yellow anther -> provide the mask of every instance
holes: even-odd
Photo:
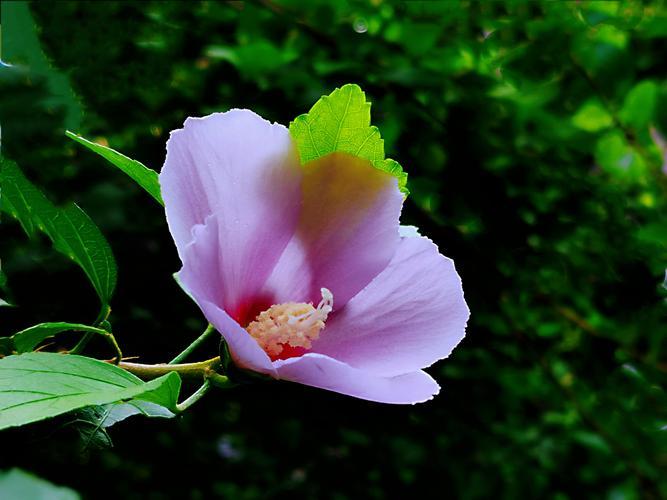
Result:
[[[317,339],[321,330],[325,327],[325,322],[333,307],[333,296],[329,290],[322,288],[322,300],[316,308],[310,303],[296,303],[292,302],[274,305],[259,314],[246,328],[248,332],[272,359],[278,357],[286,346],[297,348],[310,349],[313,341]]]

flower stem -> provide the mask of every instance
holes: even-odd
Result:
[[[216,357],[208,360],[194,363],[176,364],[161,364],[151,365],[127,362],[120,362],[118,366],[139,377],[146,380],[150,380],[174,371],[184,378],[199,379],[204,381],[201,387],[188,398],[176,406],[179,412],[183,411],[193,404],[198,400],[208,391],[211,386],[227,389],[236,386],[234,382],[230,381],[228,377],[216,372],[222,363],[220,358]]]
[[[177,364],[184,360],[188,356],[215,331],[214,327],[210,324],[209,324],[203,333],[196,339],[184,350],[168,363],[172,365]]]
[[[211,383],[209,379],[205,379],[204,382],[197,391],[196,391],[184,401],[176,405],[176,408],[180,414],[181,413],[188,409],[192,405],[200,399],[207,393],[211,386]]]
[[[120,362],[118,366],[134,374],[143,379],[150,380],[171,372],[176,372],[184,378],[198,378],[202,379],[214,378],[214,374],[227,379],[214,371],[220,366],[221,362],[220,357],[217,357],[204,361],[192,363],[176,364],[166,364],[164,363],[152,365],[128,362]]]

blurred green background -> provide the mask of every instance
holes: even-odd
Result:
[[[2,59],[15,66],[0,69],[0,113],[4,151],[56,202],[77,201],[99,225],[112,245],[119,264],[119,283],[110,320],[125,353],[160,363],[181,350],[204,328],[204,318],[170,278],[180,265],[160,207],[125,176],[63,136],[66,126],[160,170],[169,131],[180,127],[185,118],[240,107],[285,124],[342,83],[358,83],[366,92],[389,154],[411,175],[403,222],[416,225],[456,262],[472,314],[467,337],[448,360],[428,369],[444,389],[433,402],[411,407],[380,405],[286,383],[254,384],[208,396],[178,421],[131,419],[111,429],[114,447],[81,447],[76,427],[65,418],[1,434],[0,470],[17,466],[80,492],[84,498],[436,498],[667,498],[667,350],[664,278],[667,256],[667,9],[663,2],[271,1],[253,2],[2,2]],[[28,241],[15,221],[2,219],[0,246],[5,279],[0,296],[18,306],[0,309],[0,336],[42,321],[92,322],[97,312],[96,298],[81,272],[41,241]]]

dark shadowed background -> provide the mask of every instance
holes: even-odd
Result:
[[[292,1],[246,2],[2,2],[2,59],[15,66],[0,69],[0,113],[4,150],[54,202],[77,201],[106,234],[119,263],[119,280],[110,321],[125,353],[162,363],[183,349],[206,326],[201,314],[170,277],[180,266],[161,208],[128,178],[63,135],[68,127],[160,170],[169,131],[180,127],[185,118],[233,108],[248,108],[284,125],[337,86],[358,83],[373,103],[372,118],[383,134],[387,155],[399,161],[411,177],[402,222],[419,226],[457,265],[472,314],[467,336],[449,359],[428,369],[444,388],[436,400],[417,406],[380,405],[286,383],[254,384],[210,395],[177,420],[133,418],[110,429],[114,447],[81,446],[78,431],[66,418],[1,433],[0,468],[19,467],[79,491],[86,498],[374,498],[582,498],[626,499],[667,497],[667,346],[663,281],[666,261],[667,151],[667,10],[662,2],[484,2]],[[0,336],[42,321],[92,322],[97,314],[97,298],[80,270],[52,250],[46,240],[28,241],[17,222],[2,218],[0,252],[7,281],[0,296],[18,307],[0,307]],[[199,353],[203,360],[217,351],[214,341]]]

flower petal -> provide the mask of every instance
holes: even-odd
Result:
[[[372,401],[397,404],[412,404],[426,401],[433,398],[439,391],[439,386],[426,372],[418,371],[392,377],[383,377],[352,367],[345,363],[320,354],[309,353],[302,356],[274,362],[279,378]]]
[[[461,281],[454,267],[453,261],[439,254],[437,247],[428,238],[418,237],[403,238],[389,266],[363,290],[348,302],[344,309],[331,316],[312,350],[381,376],[393,376],[411,372],[428,366],[440,359],[447,357],[464,336],[469,312],[463,296]]]
[[[369,161],[342,153],[334,153],[304,165],[302,212],[295,236],[290,242],[268,281],[266,290],[277,297],[279,302],[295,301],[316,302],[320,300],[320,288],[325,287],[333,292],[335,309],[340,308],[386,267],[395,252],[399,242],[398,227],[403,198],[397,186],[396,178],[385,172],[374,168]]]
[[[209,215],[216,214],[218,227],[219,281],[224,290],[218,300],[212,301],[229,311],[259,292],[293,234],[299,217],[302,171],[287,129],[280,125],[270,123],[249,110],[233,110],[226,113],[216,113],[203,118],[187,118],[183,129],[172,132],[167,145],[167,156],[160,180],[169,226],[182,260],[185,248],[193,239],[192,229],[199,224],[203,224]]]
[[[221,333],[227,344],[235,364],[242,368],[266,374],[275,377],[276,372],[269,357],[254,339],[234,320],[224,311],[214,304],[203,300],[199,304],[205,316],[212,325]]]
[[[271,375],[276,375],[269,357],[254,339],[226,312],[219,306],[226,293],[226,284],[222,278],[221,269],[224,265],[224,257],[219,246],[220,234],[218,220],[214,215],[207,217],[205,224],[196,226],[193,230],[194,239],[183,251],[183,267],[178,274],[178,280],[198,305],[207,319],[225,338],[235,363],[242,367]]]

